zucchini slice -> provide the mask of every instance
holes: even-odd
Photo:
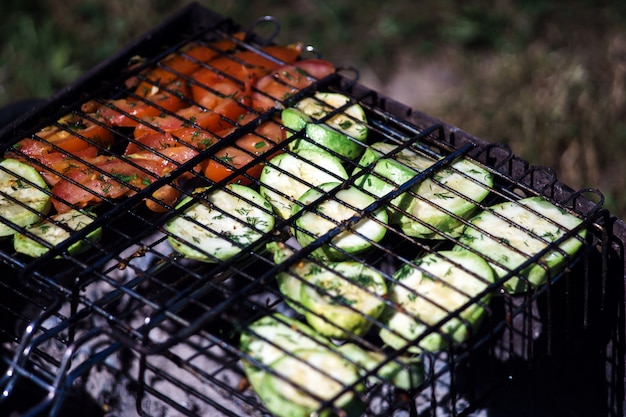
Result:
[[[168,239],[173,249],[188,258],[205,262],[215,262],[219,260],[227,260],[246,248],[255,244],[264,234],[269,232],[273,229],[275,222],[271,206],[261,195],[251,188],[237,184],[228,184],[224,190],[215,190],[206,195],[199,195],[208,189],[201,188],[194,191],[195,196],[185,197],[176,207],[181,209],[197,197],[198,201],[185,210],[182,214],[171,219],[166,225],[166,229],[169,233]]]
[[[382,382],[390,384],[402,390],[411,390],[415,388],[424,381],[424,365],[420,356],[414,356],[410,357],[400,356],[392,360],[384,353],[367,350],[353,343],[345,343],[338,347],[338,351],[348,359],[359,367],[361,375],[368,376],[370,381],[374,384]]]
[[[290,217],[295,201],[310,188],[327,182],[347,180],[348,174],[338,158],[320,148],[315,150],[307,149],[301,150],[296,153],[283,153],[272,158],[263,168],[260,178],[260,194],[271,204],[275,211],[281,218],[286,219]]]
[[[546,283],[548,277],[559,271],[562,267],[581,247],[586,235],[585,229],[557,246],[552,243],[582,223],[581,219],[561,209],[542,197],[529,197],[515,202],[505,202],[497,204],[478,214],[470,220],[470,225],[465,227],[459,240],[463,244],[483,255],[490,263],[499,278],[507,277],[511,271],[519,267],[529,259],[550,246],[555,246],[544,254],[538,262],[529,265],[503,283],[504,290],[512,294],[521,293]],[[454,249],[461,249],[463,246],[457,245]]]
[[[0,210],[0,216],[18,226],[23,227],[36,223],[39,219],[40,213],[47,214],[51,206],[48,186],[35,168],[15,159],[4,159],[0,164]],[[17,231],[5,223],[0,223],[0,237],[15,235]]]
[[[29,234],[15,233],[13,244],[16,252],[25,254],[34,257],[39,257],[48,252],[50,247],[53,247],[61,243],[70,237],[72,232],[80,230],[92,223],[96,215],[87,212],[72,209],[70,211],[53,215],[50,219],[30,225],[25,229]],[[99,240],[102,232],[102,228],[98,228],[86,235],[86,239],[76,242],[69,246],[67,250],[70,255],[76,255],[81,253],[90,248],[90,242],[95,242]],[[49,246],[34,239],[28,235],[33,235],[50,245]]]
[[[307,138],[299,138],[293,141],[289,145],[292,150],[307,148],[319,148],[318,144],[348,159],[356,159],[363,153],[364,149],[362,142],[366,141],[368,133],[366,114],[363,108],[358,104],[352,104],[336,114],[329,116],[333,112],[350,103],[350,98],[338,93],[318,92],[312,97],[308,97],[298,102],[294,107],[283,110],[281,117],[285,126],[296,131],[305,130]]]
[[[427,179],[415,185],[410,192],[404,193],[391,201],[389,207],[391,223],[398,224],[406,235],[425,239],[444,239],[446,235],[458,235],[462,223],[459,218],[468,219],[475,211],[478,203],[486,198],[493,184],[493,176],[485,169],[466,159],[459,159],[451,164],[450,168],[444,168],[435,174],[432,179]],[[376,143],[366,150],[358,165],[365,167],[375,162],[372,173],[365,174],[356,181],[356,185],[373,194],[382,197],[390,192],[433,164],[435,160],[408,149],[404,149],[390,157],[386,155],[395,150],[397,145],[383,143]]]
[[[323,402],[333,401],[333,407],[341,410],[341,415],[357,417],[363,413],[364,407],[357,394],[362,388],[357,383],[357,388],[347,388],[358,382],[360,377],[357,367],[334,350],[322,351],[314,349],[311,350],[297,350],[293,352],[293,356],[286,354],[270,365],[273,373],[264,373],[261,390],[256,392],[264,401],[265,407],[275,415],[281,417],[335,416],[339,414],[330,409],[322,409]]]
[[[305,317],[310,326],[323,335],[331,338],[346,339],[354,335],[364,336],[372,326],[372,319],[377,319],[385,308],[384,298],[387,293],[387,285],[382,275],[377,271],[358,262],[346,261],[328,264],[329,269],[320,267],[312,269],[306,278],[306,284],[301,285],[300,299],[305,309]]]
[[[352,335],[364,335],[371,328],[372,320],[379,317],[384,308],[384,299],[387,293],[386,281],[379,272],[360,263],[348,261],[323,263],[306,260],[301,260],[290,267],[288,271],[280,272],[276,277],[279,289],[285,298],[285,302],[297,312],[303,315],[310,326],[323,336],[344,340]],[[276,263],[282,262],[294,252],[282,242],[270,242],[267,246],[268,251],[272,253]]]
[[[302,303],[300,295],[303,281],[306,277],[312,274],[321,267],[313,262],[298,262],[289,267],[288,271],[279,272],[276,277],[277,284],[280,292],[284,296],[286,304],[300,314],[304,314],[305,310],[302,307]],[[295,252],[283,242],[269,242],[266,246],[267,250],[273,255],[273,259],[276,264],[280,264]]]
[[[394,305],[386,308],[381,317],[381,322],[386,326],[381,328],[379,335],[384,342],[391,347],[399,350],[409,344],[408,350],[417,352],[421,350],[436,351],[445,348],[451,343],[463,343],[478,327],[484,314],[484,307],[491,297],[492,292],[487,292],[479,301],[464,308],[465,304],[476,298],[495,281],[495,274],[487,262],[481,257],[469,251],[450,251],[446,250],[428,254],[418,259],[412,264],[405,264],[395,272],[396,283],[389,289],[389,299]],[[425,334],[434,327],[435,331]],[[415,344],[416,339],[422,337],[420,341]]]
[[[356,367],[345,360],[337,353],[336,348],[329,340],[321,336],[308,326],[298,321],[278,313],[258,319],[241,333],[240,344],[241,351],[255,360],[242,360],[242,365],[251,386],[271,413],[277,416],[308,416],[321,407],[320,399],[331,398],[340,394],[343,386],[357,382],[358,374]],[[335,403],[336,407],[344,408],[349,416],[361,415],[362,405],[354,394],[363,388],[357,384],[357,390],[343,394]],[[312,379],[318,380],[320,384],[311,384]],[[311,393],[301,392],[307,388]]]
[[[357,215],[359,211],[369,206],[375,202],[375,198],[356,187],[351,187],[339,190],[332,198],[328,198],[313,207],[308,206],[342,184],[333,182],[330,183],[320,184],[318,188],[312,188],[305,192],[298,200],[300,204],[294,205],[292,213],[294,215],[304,210],[301,216],[296,220],[293,232],[298,242],[304,247],[310,244],[320,237],[336,227],[343,221]],[[341,232],[331,239],[331,245],[324,245],[316,250],[316,254],[323,258],[331,260],[344,260],[348,255],[361,253],[371,248],[375,242],[379,242],[386,236],[388,216],[384,206],[373,212],[373,216],[364,216],[347,230]]]

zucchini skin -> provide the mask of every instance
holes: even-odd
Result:
[[[540,260],[525,267],[516,275],[510,276],[512,270],[517,269],[531,257],[536,255],[570,230],[581,224],[582,220],[562,210],[542,197],[529,197],[513,202],[505,202],[494,205],[473,217],[463,231],[455,250],[463,250],[463,244],[481,254],[490,261],[491,265],[499,279],[503,279],[503,288],[510,294],[523,293],[546,283],[549,277],[559,272],[566,263],[567,259],[575,255],[580,249],[586,236],[586,229],[582,230],[575,236],[562,243],[556,248],[547,252]],[[547,220],[541,217],[542,216],[552,220]],[[493,236],[488,236],[484,231]]]
[[[476,210],[478,204],[488,196],[493,185],[493,177],[491,173],[466,159],[459,159],[451,164],[451,168],[444,168],[433,175],[432,179],[428,178],[412,187],[411,190],[393,199],[387,207],[390,215],[390,223],[397,224],[406,235],[418,238],[440,240],[450,236],[457,236],[463,224],[461,220],[471,217]],[[396,145],[384,143],[376,143],[366,150],[359,162],[361,168],[374,163],[372,172],[363,175],[354,183],[372,194],[383,197],[411,179],[420,172],[433,165],[436,161],[410,149],[404,149],[390,157],[386,156],[397,149]],[[361,172],[359,167],[355,172]]]
[[[49,188],[39,173],[32,167],[15,159],[8,158],[1,161],[0,166],[4,169],[0,170],[0,191],[8,196],[0,194],[0,216],[20,227],[28,226],[39,221],[39,214],[47,214],[51,206]],[[17,231],[5,223],[0,223],[0,237],[13,236]],[[24,207],[10,199],[14,199],[25,205]],[[22,179],[32,182],[34,186],[28,183]]]
[[[405,264],[394,273],[395,283],[390,285],[389,300],[395,305],[387,307],[380,320],[385,326],[380,328],[379,335],[385,344],[397,350],[407,347],[410,352],[437,351],[445,348],[452,344],[460,344],[467,340],[470,335],[477,330],[484,316],[485,308],[492,296],[492,291],[485,292],[489,286],[495,282],[495,275],[489,264],[480,256],[469,251],[444,250],[431,253],[419,258],[412,264]],[[471,300],[481,296],[477,301],[464,307]],[[440,324],[443,319],[448,319]]]
[[[187,258],[209,263],[230,259],[241,251],[253,246],[264,234],[273,230],[275,222],[271,206],[263,197],[250,187],[237,184],[229,184],[225,186],[230,192],[223,190],[214,190],[205,196],[201,196],[199,201],[187,208],[182,214],[171,219],[166,225],[166,229],[169,234],[168,240],[173,249]],[[194,196],[187,196],[177,205],[177,209],[183,208],[193,200]],[[195,190],[194,194],[198,195],[209,189],[203,188]]]

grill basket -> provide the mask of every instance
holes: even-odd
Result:
[[[299,317],[277,287],[276,277],[306,262],[323,269],[327,266],[314,255],[329,245],[350,260],[379,271],[390,288],[398,280],[392,272],[418,258],[462,244],[458,235],[446,235],[431,226],[433,239],[410,237],[396,226],[384,223],[385,237],[364,254],[347,254],[333,239],[343,232],[350,231],[420,183],[435,181],[458,160],[470,161],[493,178],[488,197],[477,204],[481,211],[501,202],[515,202],[540,195],[581,222],[509,273],[446,314],[438,324],[428,325],[420,338],[396,350],[383,346],[375,330],[350,339],[366,349],[385,354],[381,366],[395,363],[408,354],[419,359],[424,375],[401,390],[375,377],[377,369],[362,370],[358,380],[340,384],[343,391],[321,404],[341,416],[346,410],[333,409],[342,395],[352,395],[363,404],[362,416],[511,416],[520,415],[623,416],[624,388],[624,224],[602,207],[602,195],[596,190],[573,190],[560,182],[548,168],[535,167],[515,156],[505,145],[488,143],[359,84],[356,70],[342,67],[284,100],[287,106],[318,91],[341,93],[366,110],[369,143],[384,142],[432,160],[434,164],[317,237],[304,248],[291,237],[295,229],[307,234],[295,220],[272,214],[276,227],[261,234],[253,247],[245,246],[232,258],[209,263],[190,260],[173,251],[167,224],[184,210],[154,199],[153,193],[165,186],[174,187],[183,199],[199,184],[212,190],[229,190],[226,184],[234,178],[246,178],[253,189],[260,189],[259,180],[246,174],[249,167],[269,163],[275,152],[263,153],[224,180],[211,183],[193,168],[209,158],[219,162],[217,151],[235,144],[263,123],[273,123],[280,114],[280,107],[255,113],[254,123],[239,124],[221,141],[179,164],[167,175],[118,199],[103,199],[93,209],[97,216],[92,223],[36,259],[15,252],[11,239],[0,240],[0,256],[3,267],[0,296],[3,371],[1,410],[18,415],[73,415],[78,410],[87,415],[197,416],[214,415],[269,415],[241,365],[248,362],[270,374],[279,372],[244,350],[239,340],[255,321],[279,312],[286,317]],[[19,141],[26,138],[42,141],[38,132],[51,125],[75,135],[70,128],[57,122],[67,115],[90,121],[111,133],[113,145],[101,148],[99,153],[118,158],[129,143],[139,144],[131,128],[111,126],[93,117],[87,109],[133,95],[129,80],[148,81],[146,68],[167,68],[165,57],[185,54],[187,44],[213,45],[217,41],[230,41],[239,49],[262,55],[262,46],[271,45],[276,34],[262,36],[263,25],[278,29],[277,23],[265,17],[247,31],[234,22],[193,3],[0,132],[3,153],[20,154]],[[564,268],[550,272],[546,283],[523,293],[509,294],[502,286],[552,250],[565,256]],[[357,184],[360,177],[372,173],[371,165],[358,173],[355,161],[341,160],[351,176],[321,196],[337,202],[339,190]],[[438,350],[411,353],[413,348],[432,334],[447,342]],[[274,241],[293,249],[293,253],[278,263],[265,248]],[[441,329],[454,320],[468,336],[459,344]],[[484,311],[480,326],[475,326],[462,314],[477,305]],[[572,257],[558,247],[570,238],[579,241],[581,249]],[[305,137],[296,131],[277,148],[289,155],[288,143]],[[71,245],[86,241],[89,249],[78,255],[69,254]],[[85,240],[95,230],[102,232],[100,241]],[[368,317],[374,330],[385,326],[382,321]],[[85,159],[88,168],[99,175],[107,174]],[[153,103],[161,117],[174,113]],[[159,80],[151,80],[156,90],[169,91]],[[468,225],[468,219],[450,214],[460,225]],[[149,210],[146,200],[162,207],[161,211]],[[398,307],[386,296],[381,297],[386,306]],[[44,165],[31,157],[30,162],[44,171]],[[317,387],[302,385],[298,389],[311,392]],[[302,212],[313,210],[314,203],[306,203]],[[226,210],[221,215],[232,218],[234,213]],[[12,225],[28,236],[29,230]]]

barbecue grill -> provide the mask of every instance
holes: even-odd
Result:
[[[364,416],[479,416],[522,415],[613,416],[624,415],[624,275],[626,232],[623,222],[602,208],[602,194],[596,190],[574,190],[560,182],[549,168],[531,166],[502,144],[489,143],[361,85],[354,68],[339,68],[262,112],[249,108],[254,117],[250,124],[229,120],[235,127],[224,138],[183,162],[164,159],[175,168],[118,199],[101,198],[92,208],[95,220],[37,258],[17,253],[10,238],[0,241],[3,274],[0,306],[2,313],[2,408],[5,415],[42,415],[147,416],[268,415],[267,404],[261,400],[244,368],[246,363],[280,379],[280,370],[263,363],[240,344],[242,333],[265,339],[249,329],[262,317],[282,317],[302,323],[303,304],[285,298],[275,278],[306,262],[323,269],[325,265],[316,255],[321,248],[332,247],[345,258],[378,271],[391,287],[397,266],[460,245],[460,236],[431,227],[432,237],[411,237],[391,223],[382,225],[387,235],[362,254],[346,253],[333,239],[342,232],[359,233],[356,225],[424,181],[435,181],[444,170],[454,170],[454,161],[469,160],[492,178],[486,199],[475,203],[480,211],[499,203],[540,196],[579,220],[579,224],[497,280],[447,313],[438,324],[427,325],[423,335],[393,350],[379,340],[376,331],[387,326],[382,319],[368,317],[370,332],[351,335],[350,341],[383,355],[378,369],[407,356],[418,359],[422,368],[405,365],[403,370],[420,374],[402,389],[379,377],[376,369],[362,369],[357,381],[340,382],[340,391],[319,402],[321,410],[347,415],[337,400],[348,395],[360,400]],[[279,123],[281,110],[318,91],[342,93],[365,110],[369,134],[366,147],[380,141],[432,159],[432,165],[342,221],[303,246],[293,238],[297,216],[283,218],[271,212],[275,225],[270,231],[259,232],[254,245],[229,242],[239,249],[232,257],[205,262],[192,259],[173,249],[169,223],[188,207],[177,204],[200,186],[210,190],[230,190],[228,183],[243,179],[255,190],[264,185],[247,170],[256,165],[270,166],[275,153],[294,154],[287,144],[305,137],[303,131],[290,130],[285,141],[218,181],[209,181],[195,169],[198,163],[211,159],[265,122]],[[129,143],[139,144],[131,129],[94,119],[88,106],[104,106],[135,94],[133,82],[147,82],[161,92],[169,88],[146,75],[151,68],[168,69],[166,57],[187,56],[189,43],[210,47],[223,40],[234,46],[219,56],[245,50],[265,57],[262,47],[273,44],[276,35],[262,36],[257,22],[250,29],[193,3],[1,131],[2,153],[21,157],[41,171],[51,172],[42,162],[23,153],[17,144],[26,137],[42,143],[41,130],[51,126],[78,136],[59,120],[70,114],[106,129],[114,140],[108,146],[94,144],[103,155],[119,159]],[[534,264],[547,271],[547,282],[517,294],[504,291],[504,284],[518,276],[523,268]],[[341,163],[353,174],[319,198],[337,200],[338,192],[374,171],[344,158]],[[170,185],[181,195],[174,204],[154,198],[154,191]],[[563,267],[553,271],[540,261],[551,250],[564,257]],[[466,336],[457,343],[441,329],[455,319]],[[266,250],[273,241],[293,250],[284,259],[278,260]],[[437,350],[414,349],[431,334],[445,341]],[[473,326],[463,314],[478,305],[483,313],[480,326]],[[3,218],[2,223],[36,240],[32,230]],[[569,239],[578,240],[581,248],[573,255],[558,246]],[[90,171],[106,174],[88,158],[78,158]],[[176,113],[151,102],[160,117]],[[469,224],[468,218],[449,213],[462,227]],[[76,242],[88,246],[78,255],[70,250]],[[390,297],[380,296],[385,306],[398,308]],[[289,357],[296,356],[284,346],[273,346]],[[317,58],[315,50],[304,48],[302,55]],[[297,386],[302,391],[315,393],[316,386]],[[159,130],[146,118],[135,122]],[[262,18],[259,22],[279,27],[271,18]],[[176,77],[197,82],[171,69]],[[87,239],[97,229],[101,239]],[[234,217],[232,211],[222,210],[221,216]],[[211,68],[210,63],[195,62],[198,67]],[[302,211],[311,211],[314,203],[306,203]],[[52,172],[68,181],[67,172]],[[74,184],[88,194],[95,190]],[[53,211],[38,217],[51,220]],[[160,209],[151,211],[146,200]],[[331,340],[333,347],[347,342]],[[57,148],[68,158],[73,153]]]

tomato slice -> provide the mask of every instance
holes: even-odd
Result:
[[[284,65],[259,80],[255,85],[256,91],[253,92],[252,99],[252,104],[253,108],[261,112],[266,111],[272,108],[277,104],[281,104],[287,99],[302,89],[331,74],[335,71],[334,66],[328,61],[316,59],[311,59],[297,62],[291,65]]]
[[[98,114],[101,115],[104,121],[113,126],[126,127],[134,127],[139,124],[136,119],[141,119],[147,117],[155,117],[163,113],[164,110],[174,112],[186,105],[184,99],[188,94],[188,86],[180,80],[176,80],[169,84],[167,88],[162,90],[155,86],[151,94],[142,99],[138,99],[132,97],[112,100],[98,109]]]
[[[207,162],[204,171],[204,175],[209,179],[215,182],[221,181],[225,179],[230,175],[240,170],[254,159],[253,155],[237,147],[231,146],[220,150],[214,154],[216,159],[211,158]],[[262,164],[257,164],[250,167],[246,172],[250,176],[254,178],[259,178],[262,168]],[[243,175],[240,175],[228,181],[231,182],[246,185],[252,183],[251,179]]]
[[[52,202],[57,212],[62,213],[67,212],[71,207],[82,208],[106,199],[116,199],[126,195],[134,194],[134,189],[142,189],[154,182],[159,176],[152,173],[160,172],[159,162],[145,161],[140,165],[150,173],[148,173],[124,160],[116,157],[101,157],[92,164],[70,169],[65,175],[70,179],[63,179],[51,188]]]
[[[55,125],[47,127],[36,133],[38,137],[44,139],[47,143],[55,145],[56,147],[71,153],[78,152],[96,145],[107,147],[113,143],[113,136],[110,130],[106,127],[96,123],[90,119],[71,113],[58,120],[59,126]],[[99,119],[101,115],[95,114],[87,115],[95,120]]]
[[[148,79],[140,82],[135,91],[139,96],[145,97],[149,96],[154,87],[155,83],[165,85],[179,78],[179,74],[188,75],[200,67],[199,62],[207,62],[222,53],[234,48],[236,45],[231,39],[223,39],[208,46],[200,44],[192,44],[185,48],[179,53],[174,53],[162,60],[162,65],[146,70],[143,75]]]
[[[196,106],[187,107],[176,112],[176,115],[167,115],[159,117],[148,117],[143,119],[144,123],[139,124],[134,131],[134,137],[138,138],[148,134],[152,134],[161,131],[170,133],[185,128],[199,128],[211,132],[216,132],[234,125],[223,117],[218,111],[226,112],[226,110],[230,109],[232,114],[228,114],[231,116],[235,115],[235,119],[243,110],[237,102],[229,102],[230,108],[228,108],[224,103],[223,107],[217,108],[213,111],[208,111]]]

